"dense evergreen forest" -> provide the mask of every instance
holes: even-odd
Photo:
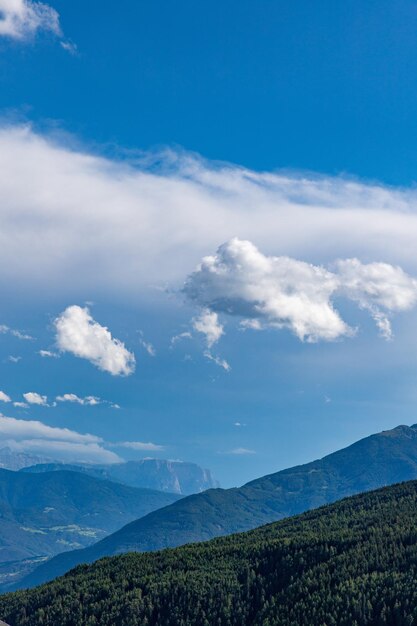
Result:
[[[80,566],[63,577],[39,588],[0,597],[0,617],[13,626],[250,626],[349,626],[372,625],[412,626],[417,623],[417,480],[346,499],[334,504],[245,533],[154,553],[143,554],[135,553],[104,559],[90,566]]]
[[[346,448],[307,464],[286,469],[257,479],[238,488],[226,489],[212,489],[182,499],[138,519],[87,548],[64,552],[41,564],[24,579],[18,581],[18,587],[4,589],[3,592],[38,586],[54,579],[81,564],[92,563],[104,557],[117,555],[128,552],[147,552],[176,547],[195,542],[205,541],[217,537],[247,531],[339,500],[346,497],[401,482],[417,479],[417,425],[412,427],[402,426],[367,437]]]

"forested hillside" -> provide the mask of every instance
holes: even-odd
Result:
[[[0,617],[14,626],[206,626],[360,626],[410,626],[417,622],[417,482],[413,481],[345,499],[335,504],[245,533],[151,554],[131,554],[104,559],[91,566],[81,566],[60,579],[36,589],[3,596],[0,600]]]
[[[210,539],[214,537],[248,530],[340,499],[347,496],[403,481],[417,479],[417,427],[399,426],[394,429],[370,436],[319,460],[259,478],[239,488],[225,490],[215,489],[184,498],[169,506],[150,513],[91,546],[61,554],[42,564],[22,581],[21,588],[35,586],[52,579],[81,563],[91,563],[100,558],[131,551],[152,551]]]

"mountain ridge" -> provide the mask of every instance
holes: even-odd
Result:
[[[218,536],[244,531],[333,502],[341,498],[387,485],[417,478],[417,427],[401,425],[391,430],[372,435],[317,460],[256,479],[240,487],[226,490],[214,489],[187,497],[134,521],[88,548],[64,553],[43,564],[22,581],[22,586],[33,586],[47,581],[67,571],[80,563],[91,563],[99,558],[129,551],[151,551],[209,539]]]
[[[109,533],[114,531],[130,521],[177,500],[179,496],[146,489],[139,489],[107,481],[101,480],[79,473],[65,471],[41,474],[22,473],[0,468],[0,581],[5,581],[13,574],[12,579],[21,566],[25,569],[38,559],[51,556],[70,548],[86,546]]]
[[[83,626],[87,624],[105,626],[162,626],[227,624],[231,626],[310,626],[314,624],[345,626],[386,626],[414,624],[416,619],[417,593],[417,537],[415,521],[417,516],[417,481],[411,481],[343,499],[335,503],[243,533],[168,550],[145,554],[133,553],[103,559],[89,566],[79,566],[65,576],[34,590],[23,591],[0,597],[0,615],[15,626]]]
[[[124,484],[132,487],[154,489],[164,492],[175,493],[179,495],[189,495],[203,491],[209,488],[217,487],[218,483],[213,477],[209,469],[205,469],[194,463],[161,459],[142,459],[109,465],[66,464],[51,462],[22,467],[21,472],[28,473],[38,473],[56,471],[67,469],[90,475],[94,477]]]

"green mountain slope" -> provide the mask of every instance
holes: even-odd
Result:
[[[107,481],[94,479],[89,476],[66,471],[43,474],[27,474],[0,469],[0,581],[14,580],[22,569],[29,568],[40,559],[71,549],[88,545],[94,542],[124,525],[130,521],[177,500],[178,496],[145,489],[136,489]]]
[[[155,553],[142,554],[134,553],[102,560],[91,566],[80,566],[64,577],[33,590],[0,597],[0,616],[15,626],[168,626],[320,626],[411,626],[417,622],[417,481],[412,481],[346,499],[335,504],[249,532]]]
[[[417,427],[400,426],[394,429],[364,439],[347,448],[314,462],[286,470],[258,479],[239,488],[226,490],[216,489],[182,499],[168,507],[154,512],[130,524],[86,549],[66,552],[41,565],[31,574],[22,581],[22,586],[33,586],[52,579],[81,563],[90,563],[102,557],[129,551],[148,551],[177,546],[246,530],[335,501],[346,496],[402,481],[417,478]]]

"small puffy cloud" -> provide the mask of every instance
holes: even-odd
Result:
[[[28,392],[23,394],[24,400],[25,398],[26,403],[36,405],[43,406],[47,406],[48,399],[47,396],[34,392]]]
[[[10,355],[7,360],[10,362],[15,363],[17,363],[23,359],[21,358],[23,357],[19,356]]]
[[[46,358],[59,358],[59,354],[55,352],[48,350],[44,350],[40,349],[38,353],[41,357]]]
[[[39,31],[48,31],[58,36],[62,35],[59,22],[59,14],[51,7],[46,4],[29,0],[0,0],[0,36],[4,36],[19,40],[23,40],[31,38]]]
[[[26,333],[20,331],[16,329],[10,328],[9,326],[2,324],[4,325],[0,325],[0,334],[8,334],[13,336],[21,340],[33,340],[33,337]]]
[[[4,391],[0,391],[0,401],[3,402],[7,403],[11,402],[11,400],[10,396],[5,393]]]
[[[145,443],[146,442],[132,441],[126,441],[124,442],[120,442],[116,444],[116,447],[121,447],[138,451],[162,451],[166,448],[161,445],[149,442]]]
[[[28,408],[29,406],[26,402],[16,401],[14,403],[13,401],[13,406],[17,408]]]
[[[135,369],[135,357],[133,353],[129,352],[120,340],[113,338],[109,330],[93,319],[88,308],[74,305],[69,307],[55,320],[56,336],[57,345],[61,351],[69,352],[78,357],[86,359],[102,370],[114,375],[131,375]]]
[[[344,297],[356,302],[362,308],[370,312],[382,334],[388,339],[392,334],[388,315],[412,308],[417,302],[417,281],[398,267],[383,263],[363,264],[356,259],[339,260],[335,265],[335,271],[287,257],[265,256],[250,242],[235,238],[220,246],[215,255],[205,257],[195,272],[188,277],[183,290],[187,297],[198,305],[205,307],[205,319],[209,319],[210,312],[242,317],[241,327],[259,330],[266,328],[288,328],[301,340],[311,342],[322,340],[329,341],[353,335],[354,331],[342,318],[333,303],[335,297]],[[208,322],[200,332],[211,327]],[[224,331],[222,327],[217,340]],[[216,317],[211,324],[215,327]]]
[[[239,448],[232,449],[229,453],[233,455],[252,455],[257,453],[254,450],[245,448],[243,447],[237,447]]]
[[[102,446],[103,440],[99,437],[89,434],[82,434],[69,429],[49,426],[39,421],[31,420],[21,420],[0,415],[0,442],[16,451],[29,452],[43,454],[55,459],[70,462],[103,463],[112,463],[121,462],[120,456]]]
[[[224,333],[223,326],[219,322],[217,313],[205,308],[199,316],[193,319],[193,327],[196,331],[205,335],[206,341],[209,348],[211,348],[221,337]]]

